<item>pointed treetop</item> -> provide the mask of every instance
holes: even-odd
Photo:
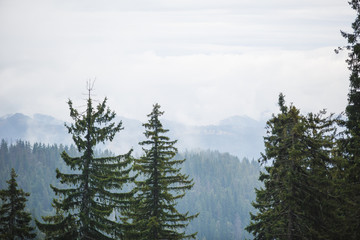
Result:
[[[153,105],[153,109],[151,113],[147,115],[149,117],[154,116],[158,117],[164,114],[164,112],[162,111],[160,111],[160,107],[162,107],[157,103]]]
[[[284,93],[280,93],[279,96],[278,104],[282,113],[288,112],[287,111],[287,106],[285,104],[285,95],[282,94]]]
[[[11,179],[14,179],[18,176],[15,171],[13,167],[11,170]]]

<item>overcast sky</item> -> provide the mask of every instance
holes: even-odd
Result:
[[[235,115],[246,115],[255,119],[265,119],[278,110],[276,105],[279,92],[284,92],[287,102],[292,102],[305,113],[325,108],[336,113],[343,111],[347,101],[349,71],[345,62],[346,52],[335,55],[334,48],[347,44],[340,34],[340,30],[350,31],[355,14],[345,0],[155,0],[108,0],[104,1],[88,0],[75,1],[59,0],[0,0],[0,116],[18,112],[30,115],[37,113],[47,114],[66,121],[69,113],[66,101],[70,97],[76,106],[84,106],[87,79],[95,79],[95,99],[109,98],[109,105],[118,115],[144,121],[152,108],[152,104],[158,102],[166,113],[164,118],[190,124],[215,124],[222,119]]]

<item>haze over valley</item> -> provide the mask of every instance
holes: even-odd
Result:
[[[216,150],[238,156],[240,159],[244,157],[257,160],[260,156],[260,152],[263,151],[263,137],[265,134],[265,122],[260,122],[245,116],[236,116],[222,120],[217,125],[197,126],[187,125],[172,121],[164,120],[165,127],[169,129],[169,134],[173,140],[178,139],[177,147],[180,152],[187,150]],[[73,142],[64,125],[64,122],[48,115],[36,114],[32,116],[28,116],[20,113],[7,115],[0,118],[0,137],[10,142],[14,142],[19,139],[29,141],[32,143],[39,142],[47,144],[65,144],[70,146]],[[115,138],[113,142],[109,142],[101,148],[106,148],[118,154],[123,153],[133,148],[136,154],[140,154],[141,149],[137,144],[144,139],[142,122],[132,119],[125,118],[118,116],[117,121],[122,121],[124,129]]]

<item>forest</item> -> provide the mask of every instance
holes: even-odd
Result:
[[[1,201],[0,216],[0,238],[9,239],[203,239],[360,239],[360,60],[360,1],[354,0],[348,3],[358,14],[352,26],[353,33],[340,32],[349,43],[334,52],[348,51],[348,67],[351,72],[347,106],[344,113],[338,115],[321,110],[316,113],[303,113],[292,103],[287,105],[285,95],[280,93],[278,99],[279,110],[266,122],[265,148],[258,161],[251,161],[215,151],[190,151],[178,153],[176,146],[177,141],[168,136],[169,129],[163,127],[161,118],[164,113],[159,104],[155,104],[144,126],[144,140],[138,143],[142,148],[141,157],[134,157],[130,148],[125,154],[119,155],[107,150],[98,150],[96,145],[113,140],[115,135],[123,129],[122,122],[114,121],[116,115],[107,105],[107,97],[102,101],[93,101],[91,83],[89,82],[85,109],[75,109],[70,99],[68,105],[73,122],[65,125],[75,145],[46,145],[42,143],[31,143],[19,140],[11,144],[2,139],[0,147],[0,197]]]
[[[221,236],[227,236],[227,239],[243,239],[251,236],[244,229],[250,219],[249,212],[254,210],[250,203],[255,199],[254,187],[259,187],[258,179],[260,167],[257,161],[250,161],[245,158],[241,160],[228,154],[210,150],[206,151],[193,151],[180,153],[174,158],[179,159],[186,159],[182,168],[183,172],[193,177],[195,183],[194,187],[179,203],[179,208],[181,212],[189,211],[194,213],[200,212],[199,216],[188,225],[188,232],[198,232],[197,239],[221,239]],[[61,159],[60,154],[65,151],[74,156],[79,155],[74,145],[67,146],[59,145],[47,145],[39,143],[32,144],[19,140],[14,143],[8,143],[2,139],[0,147],[0,189],[6,189],[6,182],[10,176],[10,171],[13,167],[18,175],[17,181],[20,187],[26,192],[31,193],[28,200],[26,209],[31,213],[33,218],[39,219],[43,216],[49,215],[54,212],[51,203],[55,196],[49,185],[58,185],[59,183],[54,173],[56,168],[68,173],[70,170]],[[96,156],[113,156],[113,152],[97,150]]]

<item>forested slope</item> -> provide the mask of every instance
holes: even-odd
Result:
[[[251,236],[243,230],[249,221],[249,213],[252,209],[251,204],[255,197],[254,188],[259,185],[258,178],[260,168],[257,162],[245,159],[241,161],[236,157],[214,151],[192,151],[178,154],[177,159],[187,158],[182,167],[184,172],[194,179],[195,185],[193,189],[186,194],[179,204],[179,210],[183,212],[200,213],[199,217],[192,221],[186,230],[190,232],[198,232],[197,239],[243,239]],[[3,140],[0,145],[0,189],[5,188],[12,167],[17,173],[19,187],[31,194],[28,200],[27,207],[34,217],[40,219],[40,216],[49,215],[53,210],[51,202],[54,195],[49,185],[58,184],[55,174],[55,169],[58,168],[64,172],[68,171],[59,154],[65,150],[72,156],[78,155],[74,146],[52,145],[47,145],[39,143],[32,144],[22,141],[9,144]],[[108,150],[103,152],[97,152],[97,155],[112,155]]]
[[[3,140],[2,139],[0,146],[0,189],[5,188],[6,182],[10,176],[11,168],[14,168],[18,176],[17,180],[20,188],[31,194],[28,200],[28,208],[37,219],[44,215],[48,215],[53,209],[51,204],[54,194],[50,187],[50,184],[57,185],[59,183],[56,178],[55,168],[68,173],[68,169],[60,155],[64,151],[68,152],[70,156],[78,156],[77,150],[73,145],[67,146],[61,145],[47,145],[40,143],[36,143],[32,145],[28,142],[19,140],[14,143],[10,144]],[[112,153],[108,151],[95,152],[98,155],[108,155]]]
[[[238,158],[226,153],[220,153],[216,151],[201,151],[197,152],[187,152],[179,155],[179,157],[187,159],[183,167],[183,171],[193,177],[195,184],[193,190],[189,191],[183,200],[179,203],[180,208],[191,213],[200,212],[199,217],[192,221],[188,227],[189,232],[198,231],[198,239],[236,239],[253,238],[244,229],[250,220],[249,211],[253,210],[251,203],[255,198],[255,193],[254,188],[259,186],[258,178],[260,169],[259,165],[257,161],[250,161],[245,158],[240,162]]]

